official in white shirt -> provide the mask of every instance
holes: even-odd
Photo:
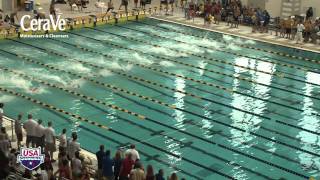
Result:
[[[48,122],[48,126],[45,130],[44,132],[45,138],[45,148],[48,153],[49,151],[50,156],[52,161],[56,161],[53,158],[53,154],[56,150],[56,138],[55,131],[52,127],[52,122]]]
[[[35,147],[35,138],[36,130],[35,132],[37,124],[35,120],[34,122],[32,115],[30,113],[28,116],[28,120],[23,124],[23,128],[25,129],[27,137],[26,138],[26,145],[28,149],[30,145],[31,142],[31,146],[34,147]]]

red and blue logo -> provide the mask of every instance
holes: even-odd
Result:
[[[20,153],[17,157],[17,160],[21,165],[29,170],[33,170],[38,167],[43,163],[44,163],[44,155],[41,154],[41,147],[37,148],[21,148]]]

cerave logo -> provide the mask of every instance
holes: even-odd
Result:
[[[58,15],[56,19],[51,15],[50,14],[49,19],[31,19],[31,16],[29,15],[25,15],[21,17],[20,25],[23,31],[38,31],[42,30],[47,31],[51,30],[58,31],[56,30],[63,31],[64,31],[67,23],[65,19],[60,19],[60,15]],[[29,27],[26,27],[26,21],[29,21]]]
[[[20,153],[17,157],[17,162],[18,162],[24,167],[30,170],[33,170],[38,167],[43,163],[44,163],[44,155],[41,154],[41,147],[37,148],[21,148]]]

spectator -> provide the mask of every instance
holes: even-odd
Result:
[[[138,0],[134,0],[134,5],[136,9],[138,6]]]
[[[65,151],[66,151],[67,145],[67,141],[66,132],[68,131],[64,128],[62,131],[62,132],[59,137],[59,143],[60,141],[59,146],[59,150],[61,148]]]
[[[17,154],[16,149],[12,148],[10,151],[9,155],[8,156],[9,160],[9,164],[10,168],[11,169],[14,171],[16,167],[17,169]]]
[[[155,175],[154,174],[153,167],[150,165],[147,166],[147,171],[145,180],[155,180]]]
[[[19,150],[21,146],[21,143],[23,139],[22,126],[21,128],[22,122],[21,123],[22,118],[22,114],[19,114],[17,118],[17,120],[15,120],[15,122],[14,127],[17,140],[17,146]]]
[[[313,8],[311,7],[309,7],[306,13],[306,20],[308,20],[313,17]]]
[[[108,2],[108,6],[107,13],[111,10],[114,10],[114,6],[112,0],[111,0]]]
[[[172,173],[170,177],[168,177],[168,180],[178,180],[178,177],[176,173]]]
[[[128,156],[123,160],[120,170],[119,174],[120,180],[128,180],[129,175],[132,169],[135,162],[134,161],[132,158],[132,154],[130,153],[126,155]]]
[[[90,180],[90,176],[88,168],[85,166],[83,166],[82,171],[81,180]],[[110,180],[112,180],[111,178]]]
[[[28,116],[28,120],[24,123],[23,127],[26,131],[26,145],[28,149],[31,143],[31,147],[35,147],[35,136],[36,132],[35,130],[37,125],[36,120],[35,122],[32,118],[32,116],[30,113]]]
[[[9,159],[7,155],[0,149],[0,170],[1,168],[0,175],[0,179],[6,179],[6,178],[9,174],[10,170],[9,172]]]
[[[113,160],[110,157],[110,150],[108,150],[105,152],[105,156],[103,158],[103,162],[102,166],[103,170],[103,177],[107,179],[111,179],[110,180],[114,179],[114,175],[113,168],[112,168],[114,164]]]
[[[71,163],[72,173],[72,177],[75,179],[80,178],[82,174],[82,163],[80,159],[80,152],[78,151],[76,151],[74,157],[72,159]]]
[[[45,170],[46,170],[49,177],[51,177],[53,174],[53,170],[52,161],[49,153],[47,152],[44,153],[45,157],[43,165],[44,164],[45,166]]]
[[[39,118],[38,123],[35,128],[35,132],[36,132],[34,136],[36,144],[36,147],[41,147],[43,151],[44,145],[44,138],[45,134],[43,133],[45,133],[45,129],[42,125],[42,120],[40,119]]]
[[[9,136],[6,131],[6,128],[5,127],[1,127],[0,131],[0,135],[3,135],[5,140],[6,140],[10,141]]]
[[[132,160],[135,161],[139,161],[140,157],[138,152],[135,148],[135,145],[133,144],[131,144],[130,147],[131,148],[126,151],[126,155],[131,154],[132,156]]]
[[[59,168],[62,164],[64,160],[68,160],[67,155],[67,154],[64,148],[60,147],[59,147],[58,162],[58,164]]]
[[[102,167],[103,161],[105,154],[104,149],[104,145],[100,145],[99,151],[97,153],[96,151],[96,156],[98,164],[98,169],[97,171],[98,179],[101,179],[102,175]]]
[[[132,171],[131,169],[130,176],[130,180],[145,180],[145,174],[141,163],[140,162],[136,162],[135,165],[134,169]]]
[[[165,180],[164,176],[164,172],[163,169],[160,169],[156,175],[155,178],[157,180]]]
[[[0,135],[0,151],[1,151],[7,156],[9,155],[10,147],[10,143],[8,139],[7,139],[5,134],[1,132]],[[1,129],[2,130],[4,127],[1,128]]]
[[[121,157],[121,153],[119,149],[116,153],[114,159],[113,157],[114,167],[114,176],[116,180],[120,179],[119,178],[120,169],[122,164],[123,159]]]
[[[69,165],[69,161],[66,159],[65,158],[62,162],[62,164],[54,174],[54,176],[58,176],[56,175],[59,174],[59,178],[58,178],[59,180],[66,179],[72,179],[72,175],[71,170]]]
[[[296,37],[297,39],[296,43],[299,44],[301,42],[302,44],[303,38],[303,31],[305,28],[303,24],[302,25],[302,21],[299,21],[298,25],[297,26],[297,33]]]
[[[56,150],[56,142],[55,131],[52,127],[52,123],[50,120],[48,123],[48,127],[44,130],[45,140],[45,148],[48,153],[50,153],[50,155],[52,162],[56,162],[55,161],[53,158],[53,154]]]
[[[2,103],[0,103],[0,129],[2,127],[3,123],[4,109],[3,111],[4,104]]]
[[[67,148],[67,154],[69,158],[70,159],[71,159],[75,156],[75,152],[82,150],[80,148],[80,143],[77,142],[77,139],[78,137],[76,132],[74,132],[73,131],[71,140],[68,141]]]

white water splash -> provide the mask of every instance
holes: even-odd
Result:
[[[83,66],[83,64],[76,62],[71,62],[66,61],[62,62],[54,65],[58,66],[63,69],[68,70],[74,71],[78,73],[87,73],[91,72],[91,69],[87,68],[88,67]]]
[[[7,103],[12,101],[15,97],[14,96],[4,95],[0,95],[0,102],[3,103]]]
[[[31,82],[14,75],[15,76],[10,76],[2,74],[1,76],[0,74],[0,85],[4,86],[5,87],[12,88],[16,88],[21,89],[25,92],[29,94],[40,94],[45,93],[48,91],[43,87],[34,86]]]
[[[242,50],[241,49],[241,48],[235,44],[233,43],[231,43],[227,45],[226,48],[229,49],[236,51]]]
[[[134,60],[139,63],[146,65],[150,65],[154,63],[153,61],[146,58],[137,53],[135,53],[132,55]]]
[[[175,66],[172,62],[166,61],[162,61],[158,64],[165,67],[174,67]]]
[[[100,75],[104,77],[112,76],[114,74],[112,72],[106,69],[102,69],[104,70],[101,70],[97,73]]]

